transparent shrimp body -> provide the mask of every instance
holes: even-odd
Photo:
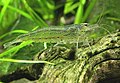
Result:
[[[95,37],[99,35],[96,35],[99,31],[98,27],[99,29],[98,25],[90,25],[86,23],[81,23],[83,24],[75,24],[63,26],[53,26],[45,27],[35,31],[31,32],[27,33],[29,34],[24,34],[19,36],[14,40],[13,41],[6,44],[5,43],[5,47],[7,47],[13,44],[21,42],[30,40],[34,42],[39,42],[54,43],[76,43],[83,42],[87,39],[86,38],[89,40],[93,39],[91,38],[97,38]]]

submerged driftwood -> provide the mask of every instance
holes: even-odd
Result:
[[[30,67],[28,68],[31,70],[26,72],[32,77],[37,79],[33,81],[28,80],[27,78],[23,78],[19,80],[11,82],[12,83],[20,83],[18,82],[27,83],[114,83],[119,83],[120,81],[120,41],[120,32],[118,29],[118,31],[112,34],[107,35],[102,38],[95,43],[91,44],[91,46],[86,46],[78,48],[80,49],[74,50],[74,48],[69,49],[65,47],[61,46],[54,47],[49,49],[45,50],[38,55],[40,56],[37,56],[37,59],[42,60],[51,61],[49,62],[55,63],[55,65],[43,64],[34,64]]]
[[[56,63],[59,63],[54,66],[50,65],[45,65],[45,66],[41,75],[38,81],[38,82],[43,83],[64,83],[109,83],[113,81],[114,82],[120,81],[120,70],[119,72],[120,66],[120,32],[119,32],[109,35],[106,36],[101,39],[95,44],[91,46],[91,50],[90,47],[82,48],[79,49],[75,52],[71,49],[72,50],[68,49],[59,48],[59,50],[55,48],[46,53],[42,52],[47,55],[44,56],[58,56],[60,56],[56,58],[54,57],[49,61]],[[66,53],[68,57],[63,57],[66,56]],[[51,57],[47,58],[49,59]],[[51,54],[52,53],[54,54]]]

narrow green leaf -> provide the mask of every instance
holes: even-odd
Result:
[[[69,2],[65,4],[64,10],[64,14],[66,14],[72,11],[79,6],[80,3],[78,2],[73,4]]]
[[[1,39],[5,37],[10,34],[17,33],[24,33],[24,34],[29,32],[25,30],[14,30],[12,31],[11,31],[0,36],[0,40]]]
[[[80,2],[79,6],[77,10],[77,12],[75,16],[75,19],[74,24],[78,24],[82,22],[83,14],[84,10],[83,12],[84,8],[84,4],[86,3],[82,4],[84,3],[80,0]]]
[[[7,9],[8,6],[10,2],[10,0],[6,0],[6,5],[5,3],[0,13],[0,24],[1,24],[4,14]]]
[[[8,8],[19,13],[32,21],[33,21],[32,17],[28,14],[25,12],[17,8],[10,6],[8,6]]]
[[[44,63],[53,65],[55,64],[47,61],[37,61],[27,60],[23,60],[11,59],[7,58],[3,58],[1,59],[0,60],[1,61],[9,62],[22,63]]]
[[[85,12],[85,14],[84,14],[82,22],[85,22],[87,18],[92,10],[97,0],[91,0],[91,1]]]
[[[24,4],[27,10],[36,23],[38,23],[41,27],[46,26],[48,26],[47,23],[44,22],[43,19],[38,16],[34,11],[28,4],[26,1],[27,0],[22,0],[22,1]]]
[[[13,46],[15,47],[11,48],[0,54],[0,57],[4,57],[2,56],[13,54],[13,55],[17,52],[22,48],[26,46],[27,45],[31,44],[33,41],[29,40],[30,41],[23,42],[19,45],[17,46]]]

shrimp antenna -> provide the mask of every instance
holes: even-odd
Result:
[[[98,18],[98,21],[95,23],[99,24],[103,18],[104,14],[105,15],[104,11],[105,9],[103,5],[102,12]]]

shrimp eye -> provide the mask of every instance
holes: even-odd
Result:
[[[88,26],[89,24],[88,23],[84,23],[84,26]]]

